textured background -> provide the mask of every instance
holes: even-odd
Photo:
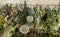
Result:
[[[28,4],[30,4],[34,5],[38,3],[41,4],[58,4],[60,1],[60,0],[26,0]],[[23,3],[25,1],[23,0],[0,0],[0,4],[4,4],[2,3],[6,4],[4,3],[10,3],[14,4],[19,3]]]

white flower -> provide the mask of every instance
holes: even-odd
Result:
[[[20,28],[20,32],[24,34],[27,34],[29,31],[29,27],[26,25],[22,25]]]
[[[9,16],[8,15],[5,17],[5,20],[6,22]]]
[[[58,23],[59,28],[60,27],[60,23]]]
[[[5,16],[5,21],[7,21],[7,18]]]
[[[16,20],[14,21],[17,21],[18,17],[14,19]]]
[[[54,27],[52,28],[57,31],[59,27],[58,26],[56,26]]]
[[[36,20],[38,24],[40,22],[40,18],[38,18]]]
[[[7,25],[7,23],[4,23],[4,27],[8,26]]]
[[[33,20],[33,16],[27,16],[27,21],[29,22],[33,22],[34,18]]]
[[[5,16],[8,17],[9,17],[9,15]]]

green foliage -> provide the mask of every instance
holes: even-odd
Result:
[[[26,17],[29,15],[28,10],[28,8],[26,4],[26,0],[24,3],[24,8],[22,12],[21,12],[19,16],[18,21],[20,24],[24,24],[28,21],[26,21]]]
[[[2,24],[2,25],[6,22],[3,15],[0,15],[0,24]]]
[[[34,31],[38,31],[37,33],[39,32],[40,33],[40,31],[43,33],[48,33],[50,34],[53,33],[53,35],[60,35],[60,30],[58,30],[59,29],[59,26],[57,26],[59,22],[60,24],[59,19],[60,19],[60,5],[59,5],[59,8],[56,10],[55,8],[52,9],[48,6],[45,8],[43,10],[40,6],[37,6],[33,8],[34,13],[31,13],[34,18],[34,21],[30,23],[33,23],[32,27],[33,26],[33,29]],[[10,25],[14,25],[15,28],[16,24],[18,24],[18,26],[17,27],[19,27],[20,29],[21,25],[27,24],[26,23],[29,23],[30,24],[28,21],[26,21],[27,16],[29,16],[30,15],[30,12],[29,11],[30,8],[29,7],[27,7],[27,4],[26,1],[24,1],[24,8],[23,8],[23,11],[18,11],[18,10],[16,10],[17,9],[17,7],[13,7],[13,10],[12,11],[15,9],[17,13],[17,14],[15,14],[16,16],[12,17],[12,16],[10,16],[10,12],[11,12],[11,6],[8,6],[8,4],[5,5],[5,6],[3,6],[0,9],[1,14],[0,14],[0,32],[3,31],[3,26],[4,26],[4,24],[8,24],[9,25],[10,24]],[[13,33],[13,35],[12,35],[13,37],[21,37],[22,36],[23,37],[23,34],[21,35],[21,33],[19,31]],[[4,10],[6,10],[7,13],[6,15],[9,15],[9,19],[8,19],[7,23],[6,23],[6,21],[5,21],[5,15],[3,14],[2,13],[4,13]],[[17,21],[15,21],[15,19],[17,17]],[[57,29],[55,30],[55,26]],[[11,17],[12,19],[10,19]],[[39,30],[41,30],[39,31]],[[37,28],[36,27],[37,27]]]
[[[3,25],[0,25],[0,32],[4,31],[3,30]]]

